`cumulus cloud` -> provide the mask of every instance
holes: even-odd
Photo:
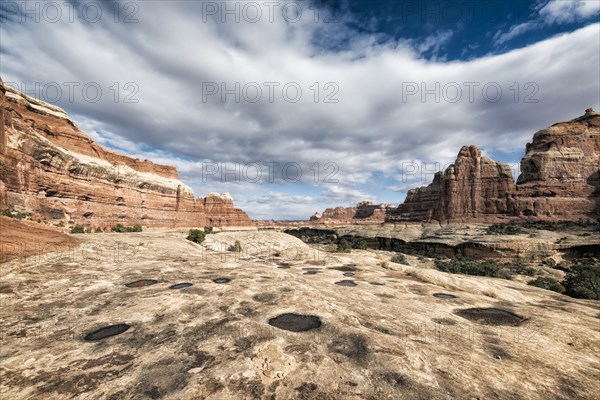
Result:
[[[511,40],[528,32],[547,26],[564,24],[589,19],[600,14],[600,1],[596,0],[550,0],[548,1],[539,3],[535,8],[535,12],[532,20],[526,22],[511,26],[507,32],[501,31],[497,31],[494,37],[496,45],[502,45]]]
[[[596,0],[572,0],[568,1],[560,0],[551,0],[540,9],[539,14],[547,24],[559,23],[558,24],[571,22],[583,19],[587,19],[596,16],[600,13],[600,1]]]
[[[453,160],[462,145],[476,144],[485,150],[513,151],[523,148],[533,132],[559,120],[573,119],[590,106],[598,107],[600,24],[595,24],[517,50],[466,61],[424,60],[421,52],[435,49],[451,35],[450,31],[421,42],[381,40],[378,35],[358,32],[342,21],[327,23],[304,10],[306,16],[295,22],[286,21],[277,11],[272,21],[265,17],[255,22],[222,18],[221,13],[207,15],[201,2],[156,2],[138,2],[137,23],[114,22],[113,15],[93,23],[82,17],[79,3],[75,19],[47,23],[15,18],[0,25],[2,61],[0,65],[2,80],[32,91],[39,82],[43,88],[54,82],[63,88],[76,83],[71,100],[66,91],[54,102],[66,109],[80,126],[100,142],[139,157],[177,166],[184,180],[199,194],[214,191],[231,191],[237,203],[256,217],[306,217],[324,207],[377,198],[364,189],[376,176],[401,177],[403,159],[445,164]],[[276,182],[225,182],[201,179],[204,165],[211,162],[241,164],[279,162]],[[266,208],[264,201],[275,193],[294,194],[304,190],[312,193],[303,199],[305,207],[290,201],[286,207]],[[300,182],[282,180],[281,167],[295,162],[304,170]],[[328,164],[335,164],[337,182],[323,182]],[[90,101],[97,86],[103,91],[100,100]],[[311,167],[317,163],[321,171],[316,182]],[[254,102],[257,87],[262,90],[262,97]],[[274,183],[283,184],[281,191],[268,186]],[[298,87],[303,94],[295,99]]]

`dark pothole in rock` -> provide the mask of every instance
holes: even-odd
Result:
[[[451,294],[443,293],[434,293],[433,296],[437,298],[444,299],[453,299],[458,297],[456,296]]]
[[[347,265],[336,267],[330,267],[329,269],[345,272],[356,272],[360,270],[354,265],[349,264]]]
[[[322,324],[322,323],[319,317],[310,315],[304,315],[293,313],[285,313],[268,320],[269,325],[285,330],[295,332],[303,332],[319,328]]]
[[[232,280],[229,278],[224,277],[220,277],[212,280],[214,283],[223,284],[229,283]]]
[[[190,283],[184,282],[185,283],[180,283],[169,286],[169,289],[180,289],[189,287],[193,285],[194,284]]]
[[[354,273],[352,272],[347,272],[343,274],[343,276],[348,277],[353,277],[354,275]]]
[[[96,341],[124,333],[131,327],[127,324],[115,324],[98,329],[87,334],[84,338],[84,340],[89,341]]]
[[[129,288],[137,288],[144,287],[156,284],[158,283],[158,281],[153,279],[141,279],[143,280],[139,280],[126,284],[125,286]]]
[[[356,287],[357,285],[355,281],[351,280],[343,280],[341,281],[335,282],[335,285],[343,286],[348,287]]]
[[[495,308],[469,308],[455,311],[455,314],[459,316],[474,322],[487,325],[504,326],[517,326],[524,322],[527,319],[523,317],[506,310]]]

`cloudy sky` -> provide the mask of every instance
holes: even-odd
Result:
[[[3,1],[0,5],[0,77],[6,82],[31,95],[64,107],[79,127],[104,146],[141,158],[177,166],[182,178],[199,196],[211,191],[232,193],[236,203],[254,218],[303,219],[329,206],[350,205],[362,200],[397,204],[403,200],[407,189],[429,183],[435,171],[451,163],[462,145],[476,144],[493,159],[517,164],[532,133],[553,123],[578,117],[589,107],[600,108],[600,0],[523,0],[443,1],[434,0],[209,2],[193,1],[80,1],[73,3],[62,1]]]

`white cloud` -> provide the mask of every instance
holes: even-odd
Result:
[[[497,45],[501,45],[515,38],[533,30],[541,28],[545,26],[565,24],[589,19],[600,14],[600,0],[550,0],[545,3],[542,1],[536,7],[534,16],[532,20],[519,24],[511,26],[507,32],[498,30],[494,36],[494,41]]]
[[[422,60],[420,50],[434,50],[450,33],[431,39],[430,43],[382,42],[377,36],[355,32],[343,24],[314,23],[311,17],[294,24],[277,19],[273,22],[239,23],[203,22],[199,2],[139,2],[138,24],[114,23],[111,18],[94,24],[63,21],[56,23],[4,23],[0,25],[2,58],[0,74],[5,81],[31,84],[35,82],[80,83],[72,103],[65,94],[57,103],[71,114],[85,131],[104,144],[118,146],[134,156],[177,166],[183,179],[195,189],[197,195],[211,191],[230,191],[238,203],[261,217],[306,217],[330,204],[353,204],[373,196],[355,186],[371,183],[374,173],[388,177],[401,176],[402,160],[436,161],[444,164],[453,160],[462,145],[475,144],[483,148],[507,151],[522,149],[535,131],[560,120],[576,117],[590,106],[598,107],[600,24],[596,24],[507,53],[465,61],[442,62]],[[201,181],[202,163],[206,161],[243,163],[296,162],[307,168],[317,162],[322,166],[331,161],[339,167],[337,184],[317,184],[322,195],[310,195],[306,207],[292,202],[284,209],[250,201],[272,192],[266,184],[237,184]],[[263,98],[255,103],[211,96],[203,101],[202,84],[209,82],[236,84],[279,82],[278,96],[270,103],[265,89]],[[95,103],[83,101],[80,89],[87,82],[97,82],[104,92],[101,100]],[[457,102],[431,94],[421,97],[422,90],[434,90],[439,83],[439,89],[461,86],[462,96]],[[280,87],[293,81],[303,89],[303,95],[297,103],[283,101]],[[336,34],[325,38],[335,44],[343,37],[353,38],[349,45],[333,50],[315,44],[315,35]],[[482,91],[485,84],[500,86],[503,94],[498,102],[485,101]],[[136,103],[123,103],[128,81],[137,84]],[[323,103],[323,98],[337,88],[336,103]],[[305,170],[303,185],[315,186],[312,174]],[[478,83],[473,101],[469,99],[468,83]],[[402,96],[413,82],[420,93]],[[315,104],[312,87],[318,82],[320,100]],[[113,98],[115,81],[121,91],[118,103]],[[336,84],[325,89],[327,82]]]
[[[532,21],[527,21],[529,22],[522,23],[511,27],[508,32],[499,31],[494,35],[494,39],[496,43],[500,45],[512,40],[512,39],[536,28],[539,27],[539,23]]]
[[[596,0],[551,0],[539,10],[539,14],[547,24],[557,24],[568,23],[583,19],[587,19],[600,14],[600,1]]]

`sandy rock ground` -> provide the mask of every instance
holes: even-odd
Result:
[[[184,231],[152,231],[140,233],[80,235],[85,242],[69,251],[5,263],[0,268],[1,303],[0,395],[2,399],[357,399],[599,399],[600,310],[597,302],[577,300],[515,281],[444,274],[430,268],[431,263],[408,257],[410,266],[390,263],[391,252],[353,250],[351,254],[327,253],[322,246],[311,247],[288,235],[273,231],[226,232],[209,235],[203,246],[188,242]],[[503,309],[523,317],[508,325],[489,325],[457,315],[458,310],[488,307]],[[270,319],[286,312],[319,317],[322,326],[305,332],[292,332],[269,325]],[[93,330],[115,324],[127,324],[131,327],[121,334],[93,342],[83,338]],[[154,279],[158,283],[143,287],[125,286],[141,279]],[[236,254],[225,249],[239,239],[243,251]],[[169,289],[170,285],[187,282],[193,285],[182,289]],[[352,280],[357,286],[335,285],[341,280]],[[436,298],[435,293],[453,294],[456,298]],[[230,278],[228,283],[213,283],[216,278]]]
[[[64,233],[62,229],[29,221],[19,221],[11,218],[0,216],[0,263],[15,259],[24,259],[51,252],[64,251],[69,248],[72,248],[80,243],[78,238]]]

